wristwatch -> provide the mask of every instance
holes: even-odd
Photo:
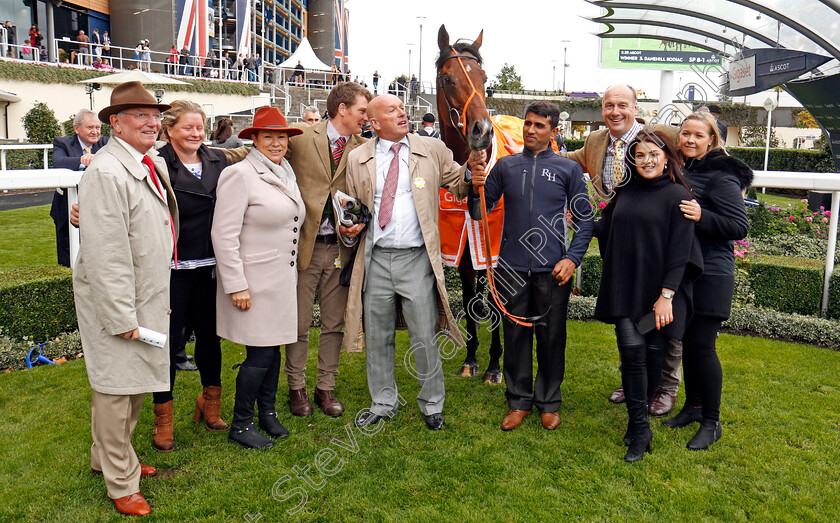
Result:
[[[674,295],[674,293],[670,292],[663,291],[662,293],[661,291],[661,296],[667,299],[673,299]]]

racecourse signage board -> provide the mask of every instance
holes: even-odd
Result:
[[[601,38],[600,66],[604,68],[620,68],[666,70],[689,70],[693,68],[711,66],[721,66],[721,56],[707,50],[692,46],[663,40],[636,38]]]
[[[803,81],[789,82],[784,85],[785,89],[805,107],[822,127],[828,136],[835,165],[840,172],[840,73],[835,75],[818,77]]]
[[[723,90],[730,96],[744,96],[764,91],[796,78],[817,67],[827,62],[831,58],[815,54],[786,49],[749,49],[744,51],[742,58],[731,62],[729,68],[729,83],[724,83]]]

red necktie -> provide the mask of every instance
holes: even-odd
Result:
[[[346,141],[345,137],[339,137],[337,140],[336,149],[332,153],[333,160],[335,165],[338,164],[342,155]]]
[[[395,195],[398,184],[399,174],[399,151],[402,143],[395,143],[390,148],[393,153],[393,157],[388,170],[381,199],[379,213],[379,226],[383,230],[391,219]]]
[[[164,202],[166,201],[163,190],[155,170],[153,162],[148,155],[145,154],[141,162],[149,168],[151,179],[161,198]],[[169,221],[173,237],[174,259],[176,269],[177,267],[177,241],[174,227],[174,223],[170,210],[169,213]]]

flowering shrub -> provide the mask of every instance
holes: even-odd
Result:
[[[797,233],[816,238],[826,238],[828,234],[828,224],[831,212],[820,206],[820,211],[811,211],[807,206],[807,200],[804,199],[795,204],[779,205],[770,205],[760,202],[758,206],[749,208],[747,212],[750,219],[750,236],[755,237],[763,237]]]

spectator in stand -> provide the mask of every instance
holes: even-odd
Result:
[[[223,64],[226,69],[225,71],[224,78],[231,79],[232,77],[231,71],[235,69],[235,60],[234,55],[232,55],[227,50],[225,53],[226,64]]]
[[[434,138],[440,138],[440,132],[435,129],[435,122],[436,120],[434,114],[430,113],[426,113],[422,118],[422,127],[417,134]]]
[[[134,49],[134,58],[138,69],[142,70],[142,66],[141,59],[143,48],[144,40],[140,40],[138,44]]]
[[[297,82],[302,84],[305,83],[305,69],[301,63],[301,61],[298,61],[297,65],[295,67],[295,74],[297,78]]]
[[[566,143],[565,145],[564,129],[561,127],[558,134],[556,135],[555,139],[558,149],[558,151],[563,152],[567,152]]]
[[[78,52],[80,65],[89,65],[89,50],[90,38],[85,34],[83,30],[79,30],[76,40],[78,44]]]
[[[333,63],[330,76],[330,78],[331,83],[334,87],[339,81],[340,73],[337,67]]]
[[[307,124],[311,126],[318,124],[321,120],[321,118],[317,107],[307,107],[304,112],[303,117],[303,121]]]
[[[229,118],[222,118],[217,123],[216,128],[212,136],[212,147],[228,149],[232,149],[240,147],[244,145],[242,140],[233,134],[233,121]]]
[[[413,73],[410,82],[410,95],[411,99],[416,99],[418,92],[418,81],[416,77]]]
[[[374,95],[378,94],[377,92],[380,75],[379,76],[378,70],[376,70],[373,75],[373,81]]]
[[[190,70],[189,66],[190,60],[190,53],[186,45],[180,50],[180,57],[179,61],[181,68],[180,75],[188,75]]]
[[[103,50],[103,55],[111,57],[111,40],[108,31],[104,31],[102,36]]]
[[[42,43],[43,38],[37,25],[33,25],[29,32],[30,44],[34,47],[40,48]]]
[[[244,75],[246,58],[245,55],[240,53],[237,58],[235,63],[236,75],[236,79],[240,81],[244,81],[245,77]]]
[[[26,39],[23,45],[20,53],[22,60],[33,60],[33,49],[30,44],[30,40]]]
[[[16,26],[12,25],[8,19],[5,23],[6,35],[6,43],[8,47],[6,55],[8,57],[15,58],[15,53],[14,47],[16,44]]]
[[[91,38],[91,42],[93,47],[94,57],[95,62],[97,62],[101,59],[102,51],[102,39],[98,31],[98,29],[94,28]],[[37,33],[37,26],[33,26]]]
[[[177,74],[177,66],[179,59],[179,53],[175,44],[173,43],[169,52],[169,57],[167,61],[166,68],[168,74]]]
[[[141,69],[147,72],[151,72],[151,56],[150,43],[148,39],[146,39],[143,44],[141,57],[142,65]]]

